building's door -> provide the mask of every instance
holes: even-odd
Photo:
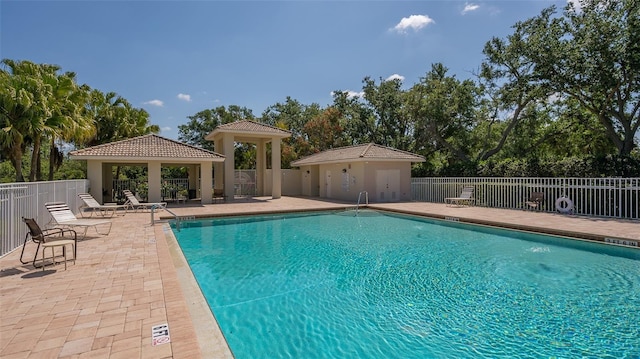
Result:
[[[327,198],[331,198],[331,171],[329,170],[328,169],[325,173],[325,197]]]
[[[400,170],[393,169],[391,170],[376,170],[376,182],[377,196],[376,200],[379,202],[394,202],[399,200],[400,182]]]

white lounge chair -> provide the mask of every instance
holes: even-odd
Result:
[[[149,203],[147,202],[140,202],[136,196],[129,190],[122,190],[127,199],[125,203],[128,207],[134,210],[135,213],[139,209],[141,210],[150,209],[153,207],[161,209],[165,209],[168,203],[164,202]]]
[[[97,233],[103,235],[109,234],[111,229],[112,223],[110,220],[102,219],[91,219],[77,218],[65,202],[49,202],[44,204],[52,218],[51,222],[56,226],[74,228],[79,227],[84,229],[82,239],[86,236],[87,231],[89,227],[94,227]],[[98,226],[108,227],[106,232],[101,232],[98,230]]]
[[[449,206],[455,205],[459,206],[462,205],[472,205],[475,200],[473,197],[474,187],[467,186],[463,188],[463,189],[459,197],[449,197],[444,199],[445,203]]]
[[[116,214],[118,210],[123,210],[125,214],[128,207],[127,205],[108,204],[110,205],[102,205],[90,194],[86,193],[77,194],[84,204],[80,208],[80,213],[82,217],[85,217],[85,213],[88,213],[90,217],[95,213],[103,217],[111,217]]]

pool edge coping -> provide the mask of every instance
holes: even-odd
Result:
[[[191,321],[196,334],[200,349],[203,358],[235,358],[212,311],[209,306],[186,259],[168,222],[163,222],[162,226],[170,257],[176,273],[181,290],[183,294]]]

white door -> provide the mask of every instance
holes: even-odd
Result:
[[[329,170],[328,169],[325,173],[325,197],[327,198],[331,198],[331,171]]]
[[[376,170],[376,176],[377,202],[394,202],[399,200],[400,182],[400,170]]]

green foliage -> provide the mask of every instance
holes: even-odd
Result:
[[[5,160],[0,162],[0,183],[10,183],[14,182],[16,178],[16,174],[15,169],[9,161]]]
[[[54,174],[54,180],[82,179],[87,178],[86,173],[86,161],[82,161],[72,160],[65,158],[62,163],[58,169]]]
[[[483,162],[479,167],[478,175],[489,177],[640,177],[640,158],[636,157],[616,155],[608,155],[604,156],[580,156],[560,158],[548,158],[544,159],[532,158],[520,159],[510,158],[499,161],[492,160]]]

